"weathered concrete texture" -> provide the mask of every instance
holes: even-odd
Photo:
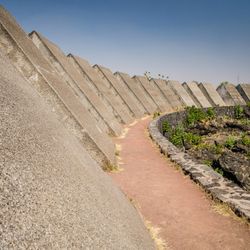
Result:
[[[159,89],[152,80],[152,82],[150,82],[146,77],[140,76],[134,76],[133,78],[137,83],[142,85],[145,90],[149,95],[156,105],[161,112],[166,112],[170,107],[169,103],[168,103],[163,95]]]
[[[241,95],[244,100],[246,103],[249,102],[250,102],[250,84],[238,84],[236,88]]]
[[[217,91],[220,95],[224,101],[227,105],[244,105],[246,104],[244,100],[239,93],[234,85],[230,83],[223,83],[218,86]]]
[[[149,127],[149,133],[152,138],[160,148],[162,153],[168,156],[171,160],[175,162],[182,168],[184,172],[189,174],[193,180],[198,183],[217,200],[219,200],[226,203],[238,214],[245,217],[250,221],[250,194],[232,182],[226,179],[221,175],[216,172],[210,167],[203,164],[199,164],[193,161],[191,157],[186,153],[177,148],[161,134],[160,129],[161,131],[162,122],[165,120],[170,121],[167,114],[152,121]],[[175,114],[173,113],[168,116],[172,116]]]
[[[166,80],[160,79],[152,79],[162,92],[170,105],[171,106],[173,110],[175,110],[183,108],[183,104],[178,96],[169,85],[168,86]]]
[[[95,70],[99,73],[100,76],[108,82],[121,97],[131,113],[134,117],[139,118],[143,116],[143,112],[140,109],[136,104],[136,100],[135,98],[127,86],[114,76],[110,69],[104,67],[99,65],[94,65]]]
[[[127,74],[126,73],[116,72],[115,75],[121,79],[135,95],[141,103],[148,114],[152,114],[157,110],[157,106],[156,105],[153,101],[149,95],[141,85],[141,84],[137,82]]]
[[[131,122],[132,118],[130,114],[124,105],[121,101],[121,99],[117,97],[117,95],[112,92],[105,83],[105,82],[97,73],[91,66],[87,61],[77,56],[73,56],[71,53],[68,57],[70,61],[74,66],[86,80],[88,83],[92,84],[95,89],[96,94],[102,99],[111,110],[112,111],[114,116],[118,119],[119,122],[125,124]]]
[[[212,106],[203,94],[199,88],[196,82],[192,82],[186,83],[187,82],[183,83],[183,87],[185,88],[192,98],[198,107],[210,107]]]
[[[209,101],[212,105],[213,106],[226,106],[225,102],[223,100],[216,90],[216,87],[213,85],[209,83],[201,83],[198,85],[204,95]]]
[[[132,89],[131,90],[129,86],[124,80],[124,78],[129,78],[133,83],[133,81],[129,75],[124,73],[115,72],[114,75],[122,84],[126,86],[130,92],[131,96],[132,95],[137,107],[140,111],[140,116],[147,114],[147,112],[145,108]],[[133,84],[137,87],[139,85]]]
[[[6,10],[1,7],[0,10],[0,47],[16,67],[35,88],[46,101],[46,102],[50,104],[50,109],[57,114],[59,120],[81,141],[82,145],[86,148],[93,158],[101,164],[105,164],[108,162],[115,163],[114,145],[110,138],[101,130],[96,121],[90,114],[69,86],[57,75],[52,66],[43,56],[31,40]]]
[[[79,98],[88,110],[90,111],[104,131],[105,131],[109,134],[120,135],[122,128],[114,116],[102,101],[96,94],[89,86],[86,81],[82,76],[73,66],[69,61],[69,60],[64,54],[58,46],[57,46],[37,32],[33,31],[29,35],[34,43],[44,56],[48,60],[49,60],[54,67],[57,72],[58,72],[74,91]]]
[[[71,134],[58,120],[56,115],[37,92],[19,73],[9,61],[0,54],[0,153],[0,221],[0,249],[135,249],[154,249],[153,243],[136,210],[113,183],[109,177],[105,174]]]
[[[168,84],[179,97],[184,105],[185,106],[196,106],[196,104],[190,96],[186,90],[182,85],[180,82],[172,80],[168,80],[170,81],[167,81],[167,86]]]

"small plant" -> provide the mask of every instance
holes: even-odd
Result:
[[[229,136],[225,142],[224,146],[225,144],[225,148],[226,147],[231,150],[236,144],[236,142],[237,142],[235,138],[231,136]]]
[[[223,145],[216,143],[218,144],[211,145],[211,147],[210,147],[212,152],[215,154],[219,155],[223,153]]]
[[[249,136],[244,133],[241,138],[241,140],[242,144],[246,146],[250,146],[250,136]]]
[[[201,143],[201,139],[202,140],[200,135],[195,134],[188,132],[190,133],[184,133],[184,141],[187,142],[192,145],[199,145]]]
[[[162,126],[162,130],[164,135],[165,133],[170,131],[171,129],[171,127],[168,121],[163,121]]]
[[[160,116],[162,114],[158,111],[156,111],[155,113],[154,111],[153,118],[154,119]]]
[[[236,105],[235,107],[235,111],[234,109],[236,119],[241,119],[244,115],[244,111],[243,107],[239,106],[241,105]]]
[[[197,108],[194,106],[190,107],[187,107],[186,109],[187,113],[186,122],[188,126],[192,126],[196,124],[196,123],[201,121],[207,118],[207,114],[200,108]]]
[[[250,102],[247,102],[247,107],[249,107],[250,109]]]
[[[204,164],[210,167],[211,167],[213,162],[210,160],[207,159],[203,161]]]
[[[215,171],[216,172],[223,176],[224,175],[224,171],[222,169],[217,167],[217,168],[214,169]]]
[[[210,119],[214,119],[216,116],[214,108],[210,107],[208,108],[206,114],[207,112],[207,117]]]
[[[169,138],[172,143],[176,146],[179,147],[183,146],[184,139],[184,135],[185,133],[184,129],[182,125],[177,125],[177,127],[171,130],[170,138]]]

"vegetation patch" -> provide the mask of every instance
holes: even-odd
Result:
[[[195,162],[207,165],[223,176],[233,181],[248,191],[250,190],[250,115],[249,108],[245,108],[241,106],[235,106],[234,111],[232,116],[217,116],[215,110],[212,108],[204,109],[193,107],[186,108],[186,115],[184,119],[173,126],[167,121],[162,121],[162,131],[165,137],[176,146],[191,155]]]

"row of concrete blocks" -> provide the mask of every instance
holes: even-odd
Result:
[[[83,146],[96,161],[102,166],[115,163],[115,149],[111,137],[121,135],[123,124],[128,124],[141,117],[156,112],[171,112],[181,109],[186,106],[206,107],[244,104],[250,100],[250,85],[246,84],[237,85],[237,90],[232,83],[222,84],[216,89],[213,84],[192,82],[180,84],[176,81],[167,81],[160,79],[150,79],[140,76],[131,77],[127,74],[118,72],[114,74],[108,69],[99,65],[92,66],[85,60],[77,56],[70,54],[66,56],[59,47],[38,33],[34,31],[27,35],[13,18],[4,8],[0,8],[0,48],[8,57],[15,66],[46,101],[57,115],[59,120],[79,139]]]

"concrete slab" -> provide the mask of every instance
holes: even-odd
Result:
[[[246,103],[242,97],[237,90],[235,86],[231,83],[223,83],[218,86],[217,91],[220,95],[224,101],[227,105],[245,105]]]
[[[52,111],[56,113],[58,118],[68,129],[71,133],[75,135],[95,160],[102,165],[109,163],[115,164],[114,145],[112,141],[105,132],[103,132],[94,118],[90,114],[76,96],[72,89],[59,77],[52,66],[43,56],[31,40],[21,28],[14,19],[4,8],[0,7],[0,48],[7,56],[15,66],[25,77],[30,83],[40,94],[50,106]]]
[[[149,113],[147,114],[152,114],[157,110],[157,106],[156,105],[153,101],[149,95],[145,90],[139,82],[139,84],[132,78],[127,74],[125,73],[120,72],[116,72],[115,75],[118,77],[127,85],[131,92],[135,93],[134,94],[140,102],[141,104],[144,108],[145,112]]]
[[[164,112],[168,111],[170,107],[169,108],[169,103],[168,103],[163,95],[159,89],[155,84],[154,82],[150,82],[146,77],[142,76],[134,76],[133,79],[135,79],[136,82],[141,84],[145,90],[146,91],[157,106],[159,109],[159,111]]]
[[[1,219],[0,228],[0,249],[7,249],[147,249],[151,250],[155,249],[154,244],[140,216],[134,207],[107,174],[103,172],[97,164],[82,147],[80,143],[58,120],[56,114],[31,84],[25,80],[9,61],[0,53],[0,97],[1,103],[0,114],[0,176],[1,190],[0,215]]]
[[[170,105],[171,106],[173,110],[178,110],[183,108],[183,104],[178,96],[169,85],[168,86],[166,80],[160,79],[152,79],[162,92]]]
[[[187,83],[183,83],[183,86],[187,91],[192,98],[194,102],[195,102],[198,107],[204,107],[204,108],[208,107],[212,107],[212,103],[211,105],[210,103],[204,95],[198,86],[196,82],[191,82]]]
[[[243,84],[236,85],[238,86],[236,88],[246,103],[250,102],[250,84],[243,83]]]
[[[197,106],[195,102],[194,102],[192,98],[186,90],[182,85],[180,82],[172,80],[168,80],[167,83],[179,97],[181,100],[184,106],[189,106],[189,107],[193,106]]]
[[[78,71],[86,80],[87,81],[94,86],[96,94],[103,100],[110,109],[115,117],[119,120],[120,123],[126,124],[130,123],[134,120],[133,119],[128,110],[123,103],[116,93],[113,92],[105,83],[105,82],[99,75],[91,66],[87,61],[77,56],[73,56],[71,53],[68,57],[70,61]]]
[[[209,101],[212,105],[213,106],[226,106],[225,102],[223,100],[216,90],[216,88],[213,84],[209,83],[201,83],[198,85],[204,95]]]
[[[112,134],[118,136],[121,134],[122,128],[114,116],[99,97],[87,83],[80,73],[76,70],[58,46],[57,46],[37,32],[33,31],[29,35],[31,39],[47,60],[51,62],[57,72],[58,72],[74,91],[79,98],[85,106],[92,114],[95,118],[101,128],[109,134]]]
[[[99,65],[93,65],[94,69],[98,72],[101,77],[106,80],[106,82],[110,84],[121,97],[133,116],[136,118],[141,118],[143,115],[143,113],[137,105],[136,99],[133,95],[128,87],[118,79],[114,76],[110,69],[104,67]]]

